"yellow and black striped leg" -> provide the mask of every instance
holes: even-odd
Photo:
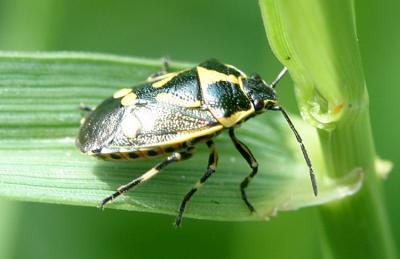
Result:
[[[257,174],[258,168],[258,164],[255,158],[249,149],[246,145],[236,138],[233,127],[229,129],[229,135],[238,151],[240,152],[243,157],[247,162],[253,171],[242,181],[240,185],[241,197],[251,212],[255,212],[255,210],[253,206],[248,200],[245,190],[249,183],[252,178]]]
[[[182,217],[185,210],[187,204],[193,195],[205,182],[215,171],[217,165],[218,159],[218,154],[217,154],[214,142],[212,140],[208,140],[206,143],[210,151],[209,159],[207,169],[205,173],[201,178],[194,186],[184,197],[180,205],[178,215],[177,215],[175,223],[177,227],[179,227],[181,223]]]
[[[181,161],[187,159],[191,157],[194,151],[194,147],[190,147],[189,149],[183,152],[176,152],[166,158],[144,174],[128,183],[128,184],[120,186],[117,190],[116,192],[109,196],[104,199],[99,203],[98,208],[103,208],[105,204],[109,203],[110,202],[133,187],[134,187],[143,182],[148,180],[157,174],[165,167],[171,163],[174,162]]]

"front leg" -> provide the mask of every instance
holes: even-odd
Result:
[[[84,123],[86,118],[89,113],[95,110],[95,108],[93,107],[88,106],[83,103],[80,103],[79,108],[79,109],[81,112],[81,116],[80,125],[82,126]]]
[[[233,127],[229,129],[229,135],[234,144],[236,148],[241,154],[244,159],[245,159],[252,170],[250,174],[242,181],[240,185],[241,197],[250,211],[251,212],[255,212],[254,206],[249,202],[245,190],[247,187],[252,178],[257,174],[258,168],[258,164],[255,158],[249,149],[246,145],[236,138]]]

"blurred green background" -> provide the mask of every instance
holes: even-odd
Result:
[[[196,0],[190,1],[176,0],[164,1],[158,0],[136,1],[129,0],[111,1],[104,0],[90,1],[66,0],[0,0],[0,50],[82,51],[101,52],[152,58],[168,57],[172,59],[198,63],[210,57],[214,57],[235,65],[248,73],[259,72],[264,78],[272,80],[281,67],[269,50],[256,0]],[[318,214],[315,209],[304,209],[296,212],[282,213],[268,222],[214,222],[185,219],[182,228],[178,230],[173,227],[174,217],[170,216],[111,210],[99,211],[93,208],[1,201],[0,206],[0,258],[171,258],[321,258],[321,243],[319,239]],[[400,125],[397,103],[400,96],[400,75],[397,71],[400,66],[400,38],[398,13],[400,13],[400,2],[395,0],[356,1],[357,24],[366,78],[370,96],[372,124],[378,155],[391,160],[397,165],[400,161],[398,154]],[[400,225],[396,222],[400,217],[400,203],[396,200],[400,193],[399,185],[400,177],[396,166],[384,185],[388,211],[396,241],[400,244]],[[293,112],[297,111],[293,96],[293,85],[287,77],[279,89],[281,101]]]

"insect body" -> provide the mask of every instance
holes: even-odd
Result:
[[[179,72],[170,73],[164,72],[152,77],[146,82],[134,88],[125,88],[118,91],[92,111],[82,124],[76,143],[77,147],[84,153],[94,155],[104,159],[132,159],[162,155],[167,157],[141,176],[118,188],[116,192],[100,202],[99,207],[103,206],[131,188],[153,177],[168,164],[190,158],[195,150],[195,145],[201,142],[205,142],[209,149],[210,154],[206,172],[184,197],[181,203],[175,224],[179,226],[187,203],[196,192],[216,170],[218,158],[213,138],[222,131],[228,129],[230,137],[237,149],[250,166],[251,172],[240,184],[241,197],[250,211],[256,211],[248,199],[245,190],[251,179],[257,174],[258,164],[248,147],[235,136],[234,127],[244,121],[267,110],[280,111],[283,115],[296,137],[300,145],[309,170],[315,195],[317,195],[317,188],[310,160],[300,137],[285,111],[278,103],[274,88],[285,73],[286,69],[282,71],[274,82],[270,86],[257,75],[247,76],[235,67],[221,63],[215,60],[209,60],[193,68]]]

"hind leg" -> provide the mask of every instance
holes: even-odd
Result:
[[[150,179],[156,175],[164,168],[171,163],[181,161],[190,158],[194,149],[193,147],[183,152],[176,152],[170,155],[148,171],[139,177],[134,179],[130,182],[126,184],[121,186],[112,194],[101,201],[98,206],[99,208],[103,208],[105,205],[113,200],[130,189]]]

